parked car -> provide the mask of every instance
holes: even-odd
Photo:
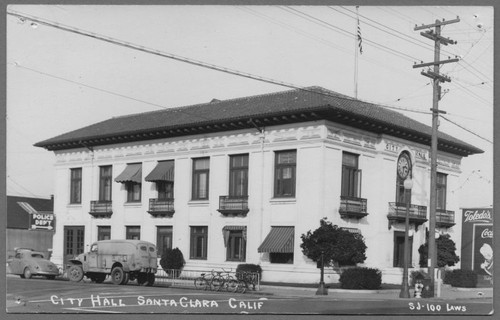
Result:
[[[153,285],[155,281],[155,274],[157,270],[157,250],[155,245],[149,242],[138,240],[105,240],[96,242],[91,245],[90,252],[81,254],[74,259],[70,260],[67,271],[68,277],[71,281],[77,282],[82,280],[84,276],[97,283],[103,282],[109,274],[111,277],[111,281],[115,284],[126,284],[130,280],[136,280],[139,285],[145,284],[149,286]]]
[[[47,277],[49,279],[55,279],[55,277],[59,275],[59,270],[57,266],[53,263],[46,259],[42,252],[35,251],[31,249],[23,248],[15,248],[15,256],[7,261],[8,265],[10,269],[11,273],[20,275],[21,278],[29,279],[33,276],[38,275]]]

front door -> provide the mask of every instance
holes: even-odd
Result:
[[[404,266],[404,232],[395,231],[394,236],[394,259],[393,266],[396,267],[403,268]],[[412,268],[412,256],[413,238],[409,237],[409,259],[408,266]]]
[[[84,236],[85,226],[64,226],[64,266],[66,266],[69,260],[84,252]]]

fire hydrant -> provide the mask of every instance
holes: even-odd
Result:
[[[415,288],[414,295],[415,298],[421,298],[422,296],[422,291],[424,286],[421,281],[422,280],[417,280],[415,284]]]

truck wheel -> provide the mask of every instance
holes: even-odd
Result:
[[[128,272],[124,272],[124,276],[122,281],[121,284],[122,285],[126,285],[128,282],[130,278],[129,274]]]
[[[68,272],[68,276],[69,280],[74,282],[78,282],[82,280],[84,276],[84,273],[82,267],[78,265],[73,265],[69,268]]]
[[[155,274],[153,273],[148,273],[147,275],[147,279],[146,286],[153,286],[153,285],[155,281]]]
[[[120,267],[116,267],[112,269],[111,274],[111,279],[113,283],[117,285],[121,284],[124,279],[124,272],[122,268]]]
[[[24,276],[24,278],[29,279],[32,277],[32,273],[30,269],[28,268],[30,267],[26,267],[24,270],[23,274]]]

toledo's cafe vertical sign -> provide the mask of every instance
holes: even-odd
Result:
[[[41,212],[35,212],[31,214],[30,215],[29,229],[32,230],[43,230],[54,231],[55,229],[55,218],[53,213]]]
[[[474,270],[479,276],[477,281],[484,282],[488,282],[492,283],[493,279],[493,208],[486,209],[480,208],[474,208],[470,209],[463,209],[462,224],[461,269]]]

